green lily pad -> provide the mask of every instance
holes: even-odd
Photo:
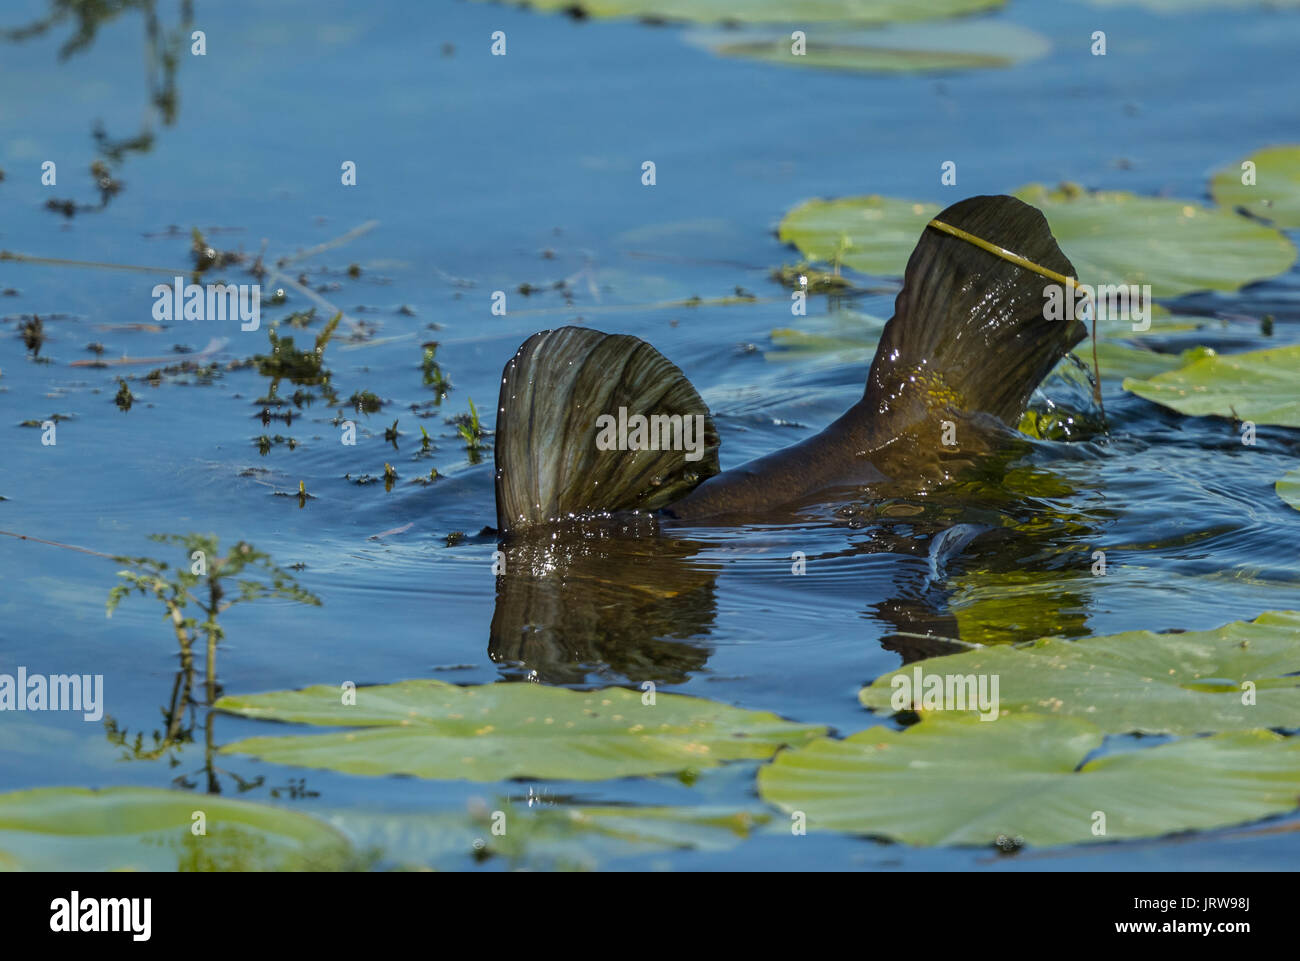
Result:
[[[1294,508],[1300,511],[1300,468],[1289,472],[1276,482],[1275,489],[1281,499]]]
[[[206,871],[319,870],[343,867],[351,856],[351,846],[340,832],[313,817],[267,805],[161,789],[120,787],[96,791],[79,788],[45,788],[0,794],[0,868],[47,871],[91,870]],[[192,834],[193,813],[200,810],[206,818],[206,835]]]
[[[752,832],[772,819],[767,812],[703,807],[641,807],[629,806],[577,807],[548,805],[532,807],[501,801],[495,810],[484,809],[470,814],[455,812],[378,814],[366,811],[343,811],[330,818],[332,824],[353,839],[358,848],[377,851],[383,859],[406,867],[457,869],[466,858],[502,857],[517,866],[544,871],[567,868],[593,870],[609,859],[677,850],[725,851],[744,841]]]
[[[1096,346],[1097,360],[1103,380],[1123,380],[1127,378],[1145,379],[1169,372],[1215,354],[1212,349],[1203,347],[1190,348],[1179,353],[1163,353],[1110,340],[1099,340]],[[1088,366],[1092,367],[1093,353],[1091,342],[1085,341],[1076,347],[1072,352]]]
[[[735,23],[834,22],[877,24],[954,16],[1002,7],[1006,0],[934,0],[921,4],[905,0],[803,0],[794,6],[787,0],[523,0],[519,4],[546,12],[579,10],[590,17],[636,17],[660,21],[731,22]]]
[[[1143,630],[1074,641],[1047,637],[1022,647],[993,647],[940,657],[882,676],[859,693],[862,704],[876,711],[892,711],[895,691],[901,696],[913,686],[917,667],[925,675],[986,677],[990,692],[994,678],[998,684],[997,701],[1003,717],[1028,713],[1086,718],[1107,733],[1139,732],[1185,734],[1300,727],[1300,611],[1267,612],[1252,622],[1233,622],[1213,630],[1158,634]],[[898,675],[910,679],[910,686],[893,686]],[[1242,685],[1253,684],[1248,696]]]
[[[1172,14],[1219,8],[1283,8],[1300,6],[1300,0],[1091,0],[1097,6],[1138,6],[1158,12]]]
[[[356,690],[356,706],[343,706],[338,687],[318,686],[303,690],[221,698],[216,708],[249,717],[351,729],[336,733],[252,738],[222,747],[221,752],[250,754],[275,763],[369,775],[407,774],[427,778],[491,781],[513,778],[593,780],[700,769],[736,759],[767,759],[782,745],[804,741],[822,734],[825,728],[785,721],[773,713],[746,710],[698,698],[659,693],[653,705],[644,704],[641,693],[618,688],[581,692],[526,683],[506,683],[462,687],[434,680],[415,680]]]
[[[1246,284],[1282,273],[1296,260],[1296,248],[1281,232],[1230,211],[1212,209],[1187,201],[1145,197],[1123,192],[1089,192],[1069,183],[1053,191],[1039,185],[1024,186],[1014,194],[1043,211],[1060,246],[1078,270],[1080,282],[1094,286],[1124,283],[1150,285],[1154,297],[1172,296],[1203,289],[1235,290]],[[940,212],[936,205],[874,196],[807,201],[791,210],[780,223],[779,239],[793,244],[810,260],[842,264],[871,275],[900,276],[927,222]]]
[[[801,53],[796,53],[790,32],[760,31],[732,31],[693,35],[690,39],[722,55],[788,66],[860,72],[914,73],[1007,67],[1044,56],[1052,49],[1046,37],[1029,29],[1001,21],[968,22],[964,21],[900,25],[867,31],[845,32],[840,26],[808,27]]]
[[[1077,269],[1080,282],[1091,285],[1132,284],[1151,285],[1153,297],[1169,297],[1204,289],[1232,291],[1252,282],[1284,273],[1296,260],[1296,248],[1281,232],[1230,211],[1210,208],[1185,200],[1147,197],[1116,191],[1090,192],[1068,183],[1055,190],[1033,183],[1016,191],[1014,195],[1042,210],[1060,246]]]
[[[1154,303],[1150,305],[1151,315],[1148,328],[1144,330],[1134,330],[1134,320],[1126,317],[1106,315],[1098,318],[1095,325],[1098,339],[1124,340],[1184,333],[1202,328],[1210,322],[1204,317],[1172,314],[1167,307]],[[1088,326],[1091,334],[1092,322],[1088,321]]]
[[[1300,344],[1244,353],[1204,356],[1183,367],[1145,379],[1125,379],[1123,389],[1188,416],[1216,416],[1279,426],[1300,427],[1300,391],[1297,387],[1296,373],[1300,368]]]
[[[804,202],[787,213],[779,225],[779,238],[782,242],[794,244],[805,257],[815,261],[842,264],[863,273],[884,276],[901,276],[912,251],[927,224],[941,209],[936,205],[871,195],[830,200],[815,199]]]
[[[841,309],[833,312],[800,319],[800,328],[776,328],[771,333],[772,349],[765,352],[765,359],[770,361],[807,359],[813,357],[829,357],[842,364],[869,364],[885,324],[884,320],[854,311]]]
[[[1295,809],[1300,788],[1300,739],[1259,731],[1196,738],[1103,756],[1079,765],[1104,742],[1101,729],[1079,718],[1014,715],[988,724],[970,716],[928,719],[901,732],[875,727],[842,740],[820,739],[805,747],[784,751],[759,771],[760,796],[788,812],[803,811],[809,829],[889,837],[914,845],[988,845],[1003,835],[1041,846],[1143,837],[1239,824]],[[1105,835],[1093,834],[1098,812],[1105,816]]]
[[[1247,185],[1242,183],[1242,162],[1229,166],[1215,173],[1211,186],[1212,195],[1218,204],[1227,207],[1240,207],[1257,217],[1265,219],[1282,228],[1300,228],[1300,145],[1284,145],[1266,148],[1245,159],[1255,164],[1255,184]]]

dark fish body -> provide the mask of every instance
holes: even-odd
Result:
[[[498,526],[503,535],[562,521],[629,511],[657,512],[668,521],[744,520],[841,496],[843,491],[885,482],[925,485],[940,483],[985,451],[1000,426],[1014,425],[1039,382],[1085,333],[1082,324],[1044,318],[1044,286],[1075,276],[1039,211],[1010,196],[971,197],[948,208],[926,227],[909,261],[891,320],[883,331],[861,400],[819,434],[732,470],[719,474],[718,436],[706,405],[681,371],[648,344],[636,338],[571,327],[538,333],[525,342],[504,370],[497,415],[496,476]],[[656,417],[660,429],[630,445],[612,447],[597,425],[627,411]],[[685,417],[701,417],[703,440],[695,451],[677,449],[666,425]]]

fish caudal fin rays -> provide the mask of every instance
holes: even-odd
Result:
[[[587,328],[566,327],[530,336],[504,368],[498,404],[495,443],[497,526],[503,534],[555,521],[632,510],[654,510],[672,502],[718,471],[718,436],[707,407],[683,373],[648,343],[628,335],[611,335]]]
[[[1014,426],[1036,387],[1058,362],[1087,332],[1080,321],[1045,320],[1046,287],[1073,284],[1074,268],[1058,246],[1041,211],[1010,196],[976,196],[950,206],[928,224],[909,260],[893,317],[886,326],[869,373],[863,400],[874,417],[910,419],[944,408],[963,413],[986,413]]]

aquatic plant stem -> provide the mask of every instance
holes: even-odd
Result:
[[[125,558],[119,555],[112,555],[89,549],[23,534],[4,530],[0,530],[0,535],[9,536],[21,540],[30,541],[60,548],[79,552],[120,562],[125,562]]]

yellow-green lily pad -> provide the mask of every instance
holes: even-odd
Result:
[[[60,787],[18,791],[0,795],[0,867],[19,870],[58,871],[114,870],[201,871],[323,870],[346,866],[352,850],[346,838],[332,827],[310,816],[272,806],[208,795],[149,788],[122,787],[99,790]]]
[[[339,688],[326,686],[220,699],[217,709],[248,717],[349,729],[325,734],[255,737],[224,746],[220,752],[250,754],[274,763],[368,775],[406,774],[424,778],[490,781],[517,778],[593,780],[702,769],[730,760],[768,758],[782,745],[806,741],[823,733],[825,728],[790,722],[768,712],[751,711],[695,697],[658,693],[653,697],[620,688],[583,692],[526,683],[502,683],[462,687],[434,680],[415,680],[355,689],[355,705],[343,705]]]
[[[820,262],[845,265],[863,273],[885,276],[902,276],[911,253],[927,224],[941,210],[936,204],[908,201],[871,195],[830,200],[815,199],[804,202],[787,213],[779,225],[779,238],[782,242],[794,244],[806,258]]]
[[[1296,260],[1296,248],[1281,232],[1233,212],[1178,199],[1147,197],[1120,191],[1087,191],[1068,183],[1054,190],[1033,183],[1014,192],[1016,196],[1042,210],[1060,246],[1075,267],[1080,281],[1091,286],[1121,284],[1151,285],[1153,297],[1171,297],[1198,290],[1236,290],[1249,283],[1285,273]]]
[[[1124,389],[1153,402],[1189,416],[1216,416],[1279,426],[1300,427],[1300,382],[1296,379],[1300,366],[1300,344],[1251,352],[1203,356],[1182,367],[1144,379],[1127,378],[1123,383]]]
[[[996,683],[996,703],[1002,717],[1029,713],[1085,718],[1107,733],[1131,732],[1188,734],[1272,728],[1300,728],[1300,611],[1267,612],[1251,622],[1233,622],[1213,630],[1172,633],[1137,631],[1072,641],[1047,637],[1021,647],[992,647],[931,659],[882,676],[859,693],[864,706],[889,713],[911,697],[920,698],[936,676],[947,688],[951,677],[955,698],[959,678],[983,678],[988,694]],[[965,705],[962,714],[978,711],[978,705],[954,700],[938,704],[941,712]],[[921,690],[917,691],[915,670],[922,670]],[[923,715],[938,703],[921,702]]]
[[[1174,370],[1215,354],[1212,349],[1203,347],[1190,348],[1176,354],[1158,352],[1141,347],[1127,345],[1111,340],[1099,340],[1096,345],[1097,361],[1103,380],[1131,378],[1149,378]],[[1075,347],[1073,353],[1090,368],[1093,361],[1093,345],[1089,340]]]
[[[790,32],[767,30],[731,31],[693,35],[690,39],[721,55],[787,66],[856,72],[895,73],[939,72],[1007,67],[1045,56],[1052,46],[1045,36],[1024,27],[1000,21],[962,22],[893,25],[874,30],[846,32],[841,26],[809,25],[800,41],[793,40]]]
[[[341,811],[329,818],[332,824],[353,839],[356,848],[378,852],[383,859],[407,868],[457,868],[468,855],[478,859],[501,857],[515,866],[538,870],[571,869],[594,870],[606,859],[678,850],[723,851],[735,847],[772,819],[770,812],[704,807],[570,806],[539,795],[536,805],[498,800],[472,812],[400,813]]]
[[[870,25],[955,16],[1001,7],[1007,0],[929,0],[925,3],[917,3],[912,0],[804,0],[792,5],[788,0],[522,0],[517,4],[548,12],[579,12],[590,17],[634,17],[662,21],[689,21],[705,23],[788,23],[838,22]]]
[[[1262,730],[1187,739],[1150,748],[1110,754],[1082,763],[1104,743],[1102,729],[1080,718],[1025,714],[985,723],[973,717],[930,718],[901,732],[875,726],[842,740],[820,739],[807,746],[782,752],[759,772],[760,796],[788,812],[802,812],[808,831],[825,830],[892,838],[914,845],[990,845],[1003,836],[1042,846],[1144,837],[1239,824],[1294,810],[1300,790],[1300,741]]]
[[[1279,145],[1260,150],[1239,163],[1223,168],[1214,175],[1211,186],[1212,194],[1217,203],[1226,207],[1239,207],[1282,228],[1300,228],[1300,145]],[[1253,184],[1242,183],[1248,172],[1243,167],[1247,163],[1253,164]]]
[[[1091,0],[1095,5],[1108,7],[1117,6],[1140,6],[1157,12],[1171,14],[1183,13],[1216,8],[1282,8],[1300,6],[1300,0]]]
[[[1089,192],[1068,184],[1052,191],[1040,185],[1023,186],[1014,195],[1044,211],[1057,242],[1076,268],[1080,282],[1093,286],[1121,284],[1150,285],[1152,297],[1167,297],[1205,289],[1232,290],[1286,271],[1296,259],[1297,249],[1281,232],[1231,211],[1206,207],[1193,202],[1110,191]],[[788,212],[779,227],[780,240],[793,244],[810,260],[843,265],[871,275],[899,276],[928,221],[940,212],[936,205],[875,195],[806,201]]]

